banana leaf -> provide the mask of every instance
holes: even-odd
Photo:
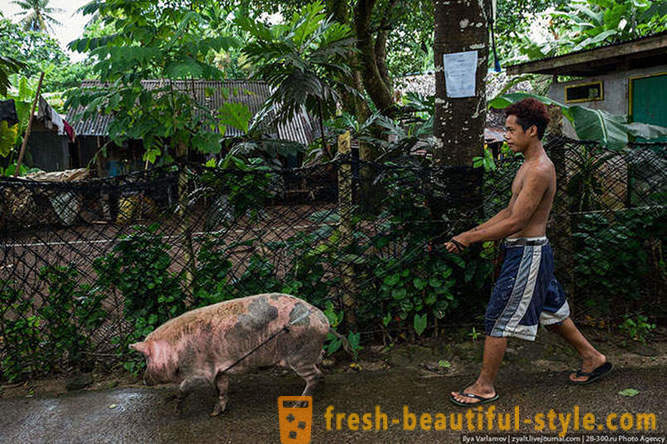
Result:
[[[526,93],[511,93],[501,95],[495,98],[488,103],[489,108],[503,109],[512,104],[526,98],[533,98],[547,105],[555,105],[560,107],[564,116],[570,121],[573,126],[578,138],[582,140],[594,141],[613,149],[620,149],[637,138],[649,140],[667,136],[667,128],[650,124],[635,122],[628,122],[628,117],[624,115],[614,115],[602,110],[595,110],[579,105],[566,105],[547,97]]]

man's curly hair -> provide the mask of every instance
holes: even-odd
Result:
[[[550,119],[549,118],[546,106],[541,102],[532,98],[527,98],[511,105],[505,109],[505,116],[513,115],[516,116],[517,122],[525,132],[532,125],[536,126],[538,133],[538,138],[542,139],[547,125]]]

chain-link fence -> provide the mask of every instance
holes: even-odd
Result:
[[[269,292],[293,293],[326,310],[340,329],[361,332],[377,340],[392,341],[398,335],[437,335],[442,328],[454,325],[482,325],[483,308],[493,283],[496,246],[491,242],[473,248],[461,256],[449,254],[441,246],[449,237],[486,219],[507,205],[520,159],[502,159],[494,171],[460,167],[431,167],[427,158],[413,156],[379,164],[344,157],[332,163],[299,169],[278,170],[261,167],[222,169],[185,165],[157,168],[121,177],[70,182],[45,182],[6,178],[0,179],[0,354],[3,380],[53,372],[121,364],[134,371],[138,357],[128,354],[127,346],[167,320],[191,308],[246,295]],[[559,187],[547,231],[556,253],[557,275],[568,291],[576,320],[589,316],[614,320],[641,312],[659,319],[664,316],[665,267],[662,250],[665,237],[666,149],[664,144],[635,144],[620,152],[566,139],[552,139],[545,144],[557,170]]]

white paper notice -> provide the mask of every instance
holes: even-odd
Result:
[[[447,97],[456,98],[471,97],[475,96],[475,81],[477,66],[477,51],[468,51],[448,54],[443,54],[444,72]]]

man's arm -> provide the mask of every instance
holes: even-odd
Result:
[[[506,207],[498,212],[498,213],[488,220],[472,229],[469,231],[476,231],[481,229],[486,228],[504,219],[510,215],[509,207]]]
[[[491,220],[475,229],[462,233],[454,237],[453,240],[457,241],[465,247],[472,243],[491,240],[496,240],[504,238],[523,229],[529,222],[549,185],[549,175],[547,171],[538,170],[527,173],[524,184],[511,210],[507,209],[506,217],[499,219],[490,225]],[[454,252],[459,249],[451,242],[445,244],[448,251]]]

